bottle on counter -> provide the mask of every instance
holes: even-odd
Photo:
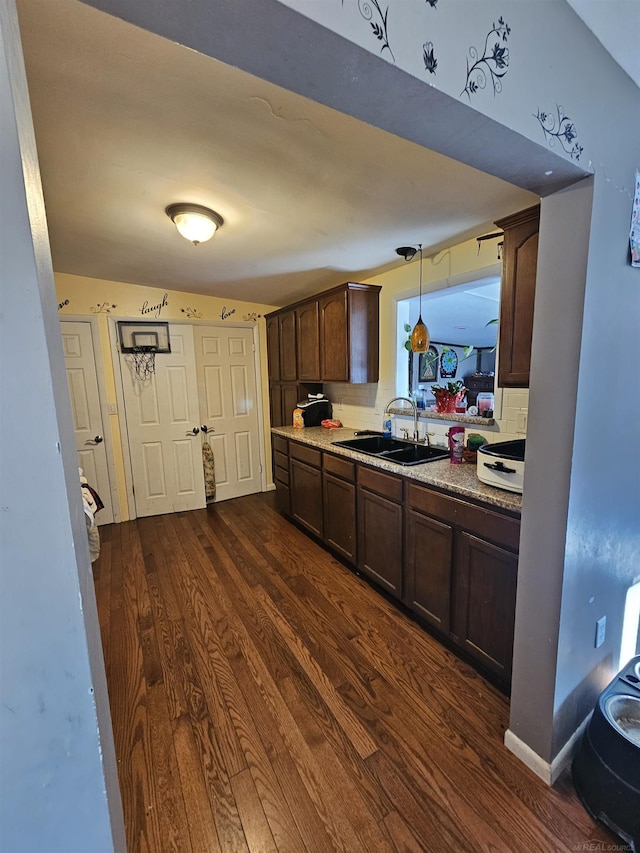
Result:
[[[383,421],[382,429],[383,437],[388,438],[392,438],[392,423],[390,415],[385,415]]]
[[[463,462],[463,454],[465,434],[465,427],[450,427],[448,432],[450,455],[450,462],[453,464],[459,464]]]
[[[293,427],[297,429],[300,428],[304,428],[303,410],[300,408],[295,408],[293,411]]]

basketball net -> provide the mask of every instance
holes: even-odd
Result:
[[[156,349],[153,347],[134,347],[129,358],[130,368],[133,374],[142,382],[149,380],[155,373],[155,361]]]

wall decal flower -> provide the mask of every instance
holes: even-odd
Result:
[[[562,105],[556,105],[556,116],[539,110],[534,116],[538,121],[551,148],[557,139],[566,153],[570,154],[571,159],[579,160],[584,147],[577,142],[577,131],[573,122],[565,113]]]
[[[247,322],[257,322],[258,319],[262,317],[262,315],[256,312],[251,312],[243,316],[243,320]]]
[[[358,8],[362,17],[369,22],[375,36],[382,44],[380,51],[388,50],[393,61],[395,64],[395,58],[388,41],[387,26],[388,6],[383,13],[378,0],[358,0]],[[377,16],[376,20],[373,19]]]
[[[468,99],[479,90],[485,88],[489,79],[492,83],[494,96],[502,91],[502,79],[508,71],[509,63],[509,50],[505,45],[512,30],[501,16],[498,20],[498,25],[494,24],[486,37],[482,56],[473,45],[468,50],[466,84],[460,95],[467,93]]]
[[[188,318],[202,319],[202,312],[197,311],[196,309],[187,307],[188,308],[181,308],[181,312],[186,314]]]
[[[436,72],[437,64],[437,60],[434,54],[433,42],[426,42],[423,46],[423,57],[426,70],[433,74]]]
[[[104,313],[108,314],[117,307],[117,304],[109,303],[106,301],[94,306],[90,306],[91,313],[97,314]]]
[[[70,299],[66,299],[58,303],[58,310],[60,310],[65,307],[69,305]]]

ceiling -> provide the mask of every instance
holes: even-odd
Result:
[[[126,23],[74,0],[17,0],[55,271],[275,305],[281,305],[347,280],[359,280],[403,263],[394,252],[396,246],[423,242],[426,255],[493,229],[493,221],[537,202],[533,194]],[[181,238],[164,211],[173,202],[195,202],[215,209],[226,222],[211,242],[195,247]]]

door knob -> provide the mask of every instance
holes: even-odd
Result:
[[[86,445],[97,445],[103,442],[103,436],[99,435],[97,435],[93,438],[95,439],[87,440],[83,443]]]
[[[200,431],[198,427],[193,427],[191,431],[187,431],[186,434],[188,436],[194,436],[198,435]]]

